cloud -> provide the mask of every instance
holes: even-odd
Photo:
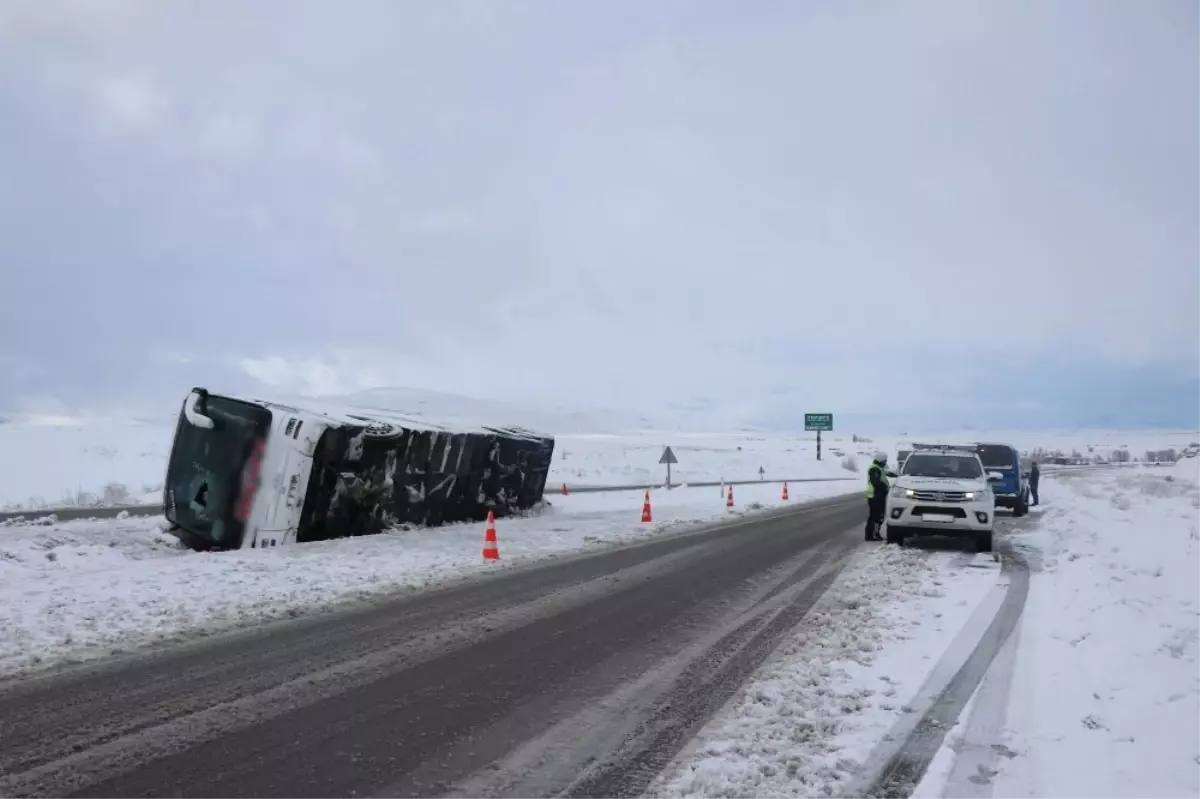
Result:
[[[296,0],[285,15],[270,7],[218,0],[206,3],[5,3],[0,15],[0,198],[2,277],[31,297],[0,319],[0,369],[15,359],[44,369],[0,381],[0,408],[23,395],[88,395],[183,391],[202,374],[238,385],[310,391],[392,384],[562,404],[663,407],[700,398],[743,415],[784,419],[800,404],[849,413],[968,414],[998,394],[988,366],[1013,363],[1011,407],[1030,420],[1067,401],[1061,417],[1089,418],[1102,399],[1083,392],[1061,400],[1025,375],[1051,375],[1083,385],[1082,372],[1183,374],[1169,389],[1185,398],[1200,359],[1200,209],[1194,8],[1167,2],[1153,15],[1119,1],[888,6],[770,4],[732,11],[726,3],[580,4],[447,2],[421,5],[361,0],[349,16],[320,1]],[[168,367],[142,354],[157,347],[196,358]]]
[[[264,143],[263,131],[257,120],[249,116],[235,113],[218,111],[203,119],[198,129],[196,143],[199,150],[211,153],[216,156],[237,157],[253,155]]]
[[[94,88],[96,100],[103,115],[120,128],[137,129],[153,128],[160,121],[168,106],[168,100],[147,75],[115,75],[98,80]]]

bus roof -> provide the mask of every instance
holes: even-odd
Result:
[[[343,398],[320,398],[281,396],[277,397],[252,396],[210,392],[215,395],[227,397],[264,406],[326,418],[335,424],[360,425],[365,421],[374,420],[390,423],[412,430],[461,433],[500,434],[519,439],[540,440],[551,437],[507,420],[488,418],[490,414],[476,414],[467,409],[448,409],[427,407],[428,403],[414,403],[416,407],[394,408],[378,405],[371,399],[363,402],[353,395]]]

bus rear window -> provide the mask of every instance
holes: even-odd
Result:
[[[213,427],[209,429],[193,425],[181,412],[169,460],[164,496],[165,512],[169,520],[195,536],[225,547],[239,547],[254,486],[248,484],[245,472],[248,465],[257,465],[271,422],[271,411],[256,405],[224,397],[209,395],[197,410],[213,420]]]
[[[1011,447],[1000,445],[979,445],[976,451],[981,461],[986,468],[1014,468],[1017,461],[1017,454]]]

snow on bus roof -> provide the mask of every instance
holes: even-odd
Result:
[[[362,423],[360,417],[395,423],[407,429],[455,433],[476,433],[493,434],[498,433],[520,438],[547,438],[542,434],[513,424],[488,424],[478,419],[446,413],[429,414],[422,411],[401,411],[377,407],[306,400],[303,409],[352,423]]]
[[[334,421],[349,424],[362,424],[362,417],[397,424],[407,429],[456,433],[502,434],[517,438],[540,439],[550,437],[520,424],[522,414],[514,413],[515,418],[503,419],[503,413],[480,402],[478,407],[471,407],[472,401],[450,395],[440,396],[433,392],[427,397],[415,391],[406,397],[407,391],[375,392],[325,397],[272,396],[227,396],[326,417]]]

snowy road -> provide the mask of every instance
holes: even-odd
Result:
[[[1004,659],[1029,591],[1029,572],[1018,541],[1039,522],[1002,517],[999,559],[929,540],[907,549],[859,544],[862,499],[839,497],[693,532],[518,569],[436,591],[61,672],[0,686],[0,795],[175,796],[474,795],[484,796],[781,795],[909,795],[946,743],[992,663]],[[803,736],[812,724],[826,731],[819,739]]]
[[[564,790],[577,795],[637,794],[762,661],[829,586],[859,542],[861,499],[820,501],[788,512],[505,574],[348,613],[286,623],[217,640],[20,682],[0,693],[0,795],[219,795],[306,796],[363,794],[418,795],[454,792],[476,795],[541,795]]]

